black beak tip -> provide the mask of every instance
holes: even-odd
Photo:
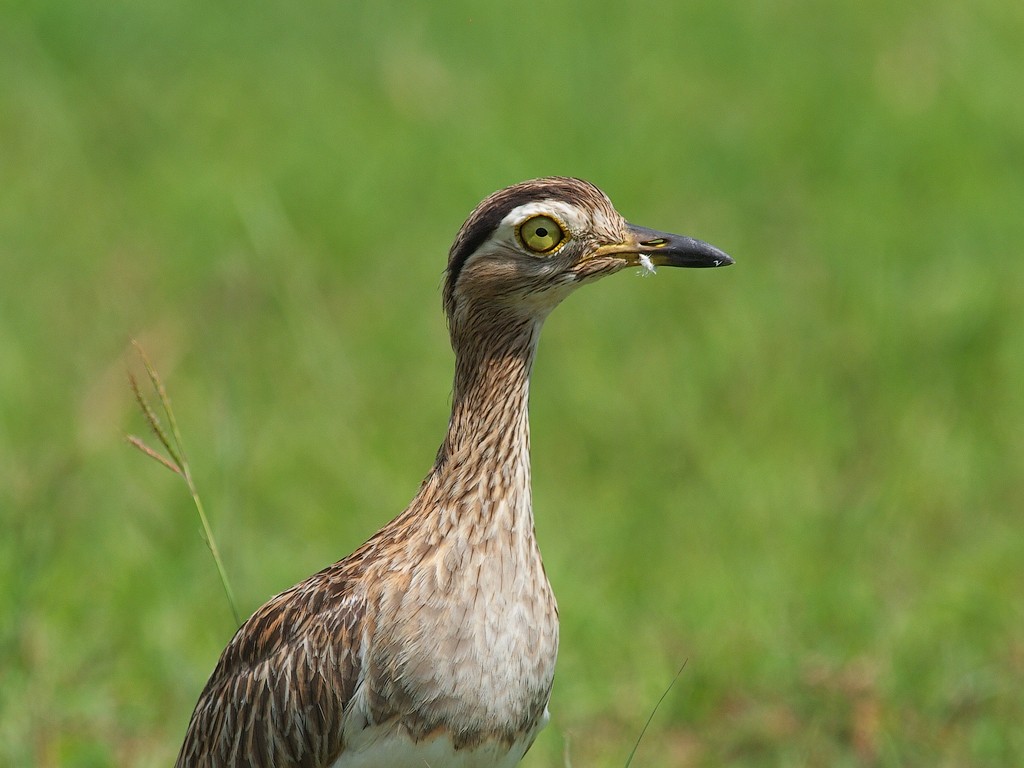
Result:
[[[630,225],[643,254],[652,256],[656,254],[660,263],[669,266],[695,268],[710,268],[734,265],[734,259],[723,251],[703,241],[691,237],[663,232],[635,225]]]
[[[735,260],[726,253],[719,251],[719,255],[714,258],[711,267],[720,267],[729,266],[735,264]]]
[[[705,242],[687,237],[680,237],[671,243],[665,254],[669,265],[694,268],[713,268],[727,266],[734,264],[734,259],[723,251]]]

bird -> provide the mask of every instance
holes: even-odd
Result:
[[[177,768],[510,768],[519,763],[547,721],[559,640],[558,610],[536,540],[532,504],[528,410],[529,383],[540,331],[548,314],[576,288],[630,267],[719,267],[734,263],[728,254],[703,241],[630,224],[596,185],[578,178],[546,177],[517,183],[485,197],[462,225],[450,250],[442,288],[443,306],[456,363],[447,431],[431,468],[408,507],[349,555],[267,601],[243,623],[223,651],[195,706],[176,764]]]

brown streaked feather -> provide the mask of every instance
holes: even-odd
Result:
[[[362,559],[353,556],[324,570],[270,600],[245,622],[225,649],[199,699],[176,764],[177,768],[241,768],[245,766],[291,766],[313,768],[329,765],[343,748],[343,715],[358,682],[361,637],[358,631],[367,607],[352,587]]]

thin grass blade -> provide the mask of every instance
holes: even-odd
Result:
[[[629,768],[630,765],[653,719],[659,708],[681,675],[687,663],[688,659],[681,666],[655,705],[645,723],[625,763],[624,768]]]

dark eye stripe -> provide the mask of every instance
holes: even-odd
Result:
[[[537,190],[523,189],[507,196],[499,201],[494,206],[478,212],[463,229],[462,234],[455,242],[449,260],[449,280],[454,284],[458,274],[469,257],[493,234],[497,227],[513,209],[537,199]],[[568,196],[561,198],[567,200]]]

